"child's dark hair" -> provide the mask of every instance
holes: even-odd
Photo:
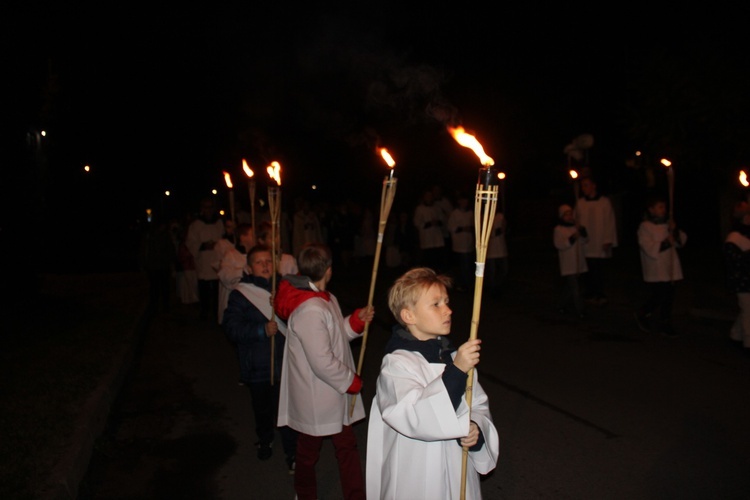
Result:
[[[298,256],[298,267],[300,274],[308,277],[313,281],[317,281],[323,278],[328,268],[332,267],[332,254],[330,248],[326,245],[322,243],[306,243],[303,247]]]

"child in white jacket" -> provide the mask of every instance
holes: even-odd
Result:
[[[468,374],[479,363],[480,339],[469,340],[455,349],[449,341],[452,311],[448,305],[448,289],[451,279],[425,267],[412,269],[397,279],[388,294],[389,308],[398,322],[387,345],[376,385],[376,394],[372,402],[368,431],[366,471],[367,498],[371,500],[386,499],[459,499],[464,492],[467,500],[481,499],[480,474],[487,474],[495,468],[499,452],[498,435],[491,416],[487,395],[474,374],[471,403],[469,409],[466,390]],[[461,485],[463,447],[468,449],[465,490]]]
[[[563,279],[562,289],[559,308],[561,313],[573,312],[581,319],[585,317],[585,313],[580,291],[579,279],[580,275],[588,271],[587,264],[582,247],[587,238],[586,229],[576,222],[574,210],[571,206],[564,204],[558,208],[559,223],[553,229],[553,242],[558,254],[560,273]]]
[[[657,195],[651,197],[647,203],[647,212],[637,231],[643,278],[648,291],[646,300],[636,313],[636,321],[641,330],[647,332],[658,332],[670,337],[678,336],[671,325],[672,310],[675,297],[675,283],[683,278],[681,263],[677,249],[682,248],[686,242],[687,236],[683,231],[678,229],[673,219],[668,217],[666,203],[663,197]],[[658,311],[658,318],[653,317]]]

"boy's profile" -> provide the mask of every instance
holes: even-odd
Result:
[[[386,347],[371,408],[368,432],[366,470],[367,497],[371,499],[390,498],[428,499],[461,497],[462,447],[469,448],[466,479],[466,499],[481,499],[479,475],[488,473],[495,468],[498,455],[498,437],[489,408],[487,396],[474,374],[472,405],[470,413],[465,396],[467,372],[479,363],[480,339],[470,340],[455,350],[446,336],[450,335],[452,310],[448,307],[451,279],[428,268],[415,268],[407,272],[395,281],[388,293],[389,308],[398,322]]]

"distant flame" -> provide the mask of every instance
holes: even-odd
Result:
[[[252,178],[254,176],[254,172],[253,171],[249,166],[246,160],[244,158],[242,161],[243,165],[243,169],[246,174],[248,178]]]
[[[395,164],[395,161],[387,150],[386,148],[379,148],[379,151],[382,157],[390,168],[394,168]]]
[[[473,150],[480,160],[483,166],[488,167],[494,165],[494,161],[492,158],[485,154],[483,148],[473,135],[466,133],[463,127],[459,126],[454,128],[449,126],[448,131],[460,145]]]
[[[661,159],[660,163],[664,165],[666,167],[670,167],[672,164],[672,162],[665,158],[663,159]]]
[[[281,179],[280,175],[281,167],[278,161],[273,161],[267,168],[268,175],[276,181],[277,185],[281,186]]]
[[[739,174],[739,180],[741,184],[745,187],[746,187],[750,186],[750,182],[748,182],[747,173],[743,170],[741,170]]]
[[[578,177],[578,172],[574,170],[570,170],[569,173],[570,177],[573,179],[577,179]]]
[[[233,186],[229,172],[223,171],[225,182],[228,188],[232,190]]]
[[[503,180],[506,178],[506,174],[503,172],[499,172],[498,175],[498,179]]]

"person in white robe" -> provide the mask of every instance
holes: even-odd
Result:
[[[225,233],[224,221],[218,217],[215,202],[212,198],[208,197],[201,200],[200,215],[189,224],[186,239],[186,245],[194,259],[198,281],[198,291],[200,302],[200,319],[207,319],[216,315],[218,296],[218,277],[214,265],[219,260],[215,246],[223,237]]]
[[[581,319],[586,316],[580,291],[579,280],[580,276],[588,271],[587,263],[582,250],[582,246],[587,238],[586,228],[576,223],[574,209],[566,203],[558,208],[559,223],[553,228],[553,243],[558,253],[559,268],[563,282],[558,311],[564,314],[569,312],[574,313]]]
[[[636,313],[636,319],[640,329],[647,332],[658,332],[670,337],[677,337],[676,333],[671,322],[672,310],[675,297],[675,283],[683,279],[682,269],[678,249],[683,247],[687,239],[686,233],[677,227],[673,219],[667,216],[666,202],[662,196],[654,195],[647,202],[647,212],[637,231],[643,279],[647,289],[647,298]]]
[[[582,195],[576,202],[575,207],[579,224],[587,228],[589,238],[583,247],[588,269],[584,283],[585,287],[584,298],[594,305],[601,306],[608,304],[608,298],[605,291],[607,265],[613,254],[613,249],[618,246],[618,239],[615,212],[610,198],[599,193],[597,184],[593,178],[585,177],[579,182]]]
[[[299,273],[299,271],[296,258],[292,255],[282,251],[281,237],[278,231],[275,234],[275,249],[277,261],[277,273],[283,277],[288,274],[295,275]],[[257,234],[258,243],[273,248],[273,244],[274,232],[270,221],[265,221],[260,224]]]
[[[352,398],[361,391],[362,380],[356,369],[350,342],[361,337],[365,324],[374,318],[374,307],[369,305],[355,310],[351,315],[344,317],[336,297],[326,289],[332,275],[332,252],[326,244],[312,243],[304,246],[298,257],[299,275],[286,275],[280,282],[274,301],[274,308],[278,316],[287,322],[287,330],[280,386],[278,425],[290,427],[298,432],[294,488],[299,500],[318,499],[316,468],[324,438],[331,438],[335,449],[343,497],[354,500],[365,500],[364,477],[353,424],[366,418],[362,399],[357,397],[351,409]]]
[[[254,245],[254,234],[252,225],[244,223],[238,225],[234,230],[237,240],[237,244],[229,246],[224,252],[218,264],[217,275],[219,279],[219,289],[217,319],[220,326],[223,322],[224,312],[227,306],[230,293],[240,281],[244,275],[250,272],[247,261],[247,253]]]
[[[475,265],[475,241],[474,212],[469,205],[469,196],[460,192],[457,196],[457,207],[451,211],[447,222],[450,238],[452,252],[457,269],[456,290],[460,292],[473,290]]]
[[[489,408],[488,398],[480,383],[475,367],[478,363],[481,339],[468,340],[455,350],[447,337],[450,333],[452,312],[448,305],[449,278],[428,268],[413,268],[397,279],[389,291],[389,307],[399,324],[395,327],[383,358],[369,417],[366,465],[367,499],[459,499],[463,492],[467,500],[481,499],[480,475],[489,473],[496,467],[499,450],[499,439]],[[466,387],[469,370],[475,370],[473,378],[471,408],[467,404]],[[468,451],[464,493],[462,487],[464,446]]]
[[[507,223],[504,214],[498,211],[494,217],[486,253],[485,280],[488,290],[492,296],[499,296],[502,291],[503,286],[507,277],[509,268],[508,259],[508,251],[506,235],[507,229]]]
[[[422,195],[422,199],[415,209],[412,220],[418,234],[419,254],[419,261],[424,265],[433,269],[440,270],[445,268],[445,259],[446,245],[443,233],[443,227],[447,227],[447,219],[439,206],[435,205],[433,191],[427,190]]]

